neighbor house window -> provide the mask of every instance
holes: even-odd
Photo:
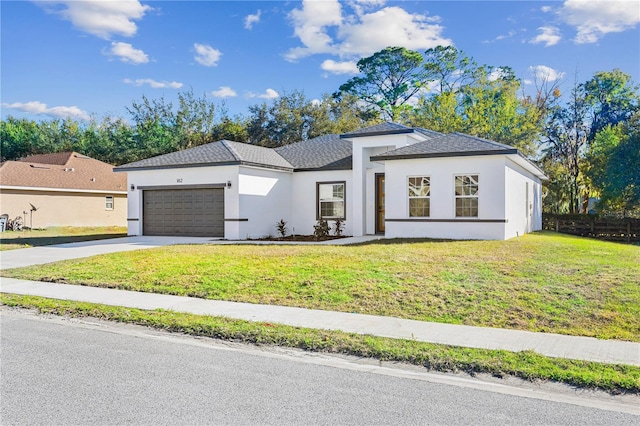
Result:
[[[408,177],[409,217],[430,217],[430,177],[420,176],[422,177]]]
[[[456,217],[478,217],[478,175],[462,175],[458,176],[455,176],[455,203]]]
[[[105,209],[108,210],[113,210],[114,208],[114,197],[112,196],[107,196],[105,200]]]
[[[317,183],[317,218],[332,219],[338,218],[345,219],[345,182],[323,182],[321,183]]]

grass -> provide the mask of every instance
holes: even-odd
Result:
[[[67,243],[122,237],[127,236],[126,227],[109,226],[111,227],[52,227],[45,229],[39,229],[19,231],[7,231],[0,233],[0,251]]]
[[[636,341],[640,340],[640,247],[544,232],[504,241],[392,241],[354,246],[301,246],[219,245],[177,246],[98,256],[88,259],[3,271],[1,275],[33,280],[59,282],[254,303],[272,304],[388,316],[439,322],[526,330]]]
[[[56,300],[30,296],[0,294],[0,303],[8,306],[35,309],[42,313],[80,317],[90,317],[148,326],[169,331],[262,345],[275,345],[302,349],[310,351],[352,355],[419,365],[431,370],[445,372],[487,373],[499,377],[510,375],[529,380],[554,381],[587,388],[594,388],[616,393],[640,393],[640,367],[621,365],[613,365],[546,357],[527,351],[516,353],[505,351],[475,349],[367,336],[334,331],[317,330],[265,323],[260,323],[163,311],[150,311],[78,302]]]

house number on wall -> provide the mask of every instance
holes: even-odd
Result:
[[[182,178],[178,178],[177,181],[177,183],[182,183],[183,181],[183,179]]]

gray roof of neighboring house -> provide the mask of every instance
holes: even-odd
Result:
[[[459,133],[452,133],[431,138],[425,141],[403,147],[371,157],[371,161],[398,160],[403,159],[462,156],[508,154],[518,154],[518,150],[513,147],[488,140],[472,136]]]
[[[122,171],[155,169],[193,167],[215,165],[253,165],[285,170],[292,170],[293,166],[276,152],[272,149],[243,143],[223,140],[184,150],[149,158],[117,167],[114,171]]]
[[[315,138],[276,148],[275,151],[290,163],[291,163],[296,170],[339,169],[352,169],[352,142],[342,139],[339,135],[331,134]]]

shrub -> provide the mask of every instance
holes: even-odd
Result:
[[[337,236],[342,236],[342,235],[344,228],[344,219],[340,218],[336,218],[334,222],[334,235]]]
[[[286,237],[288,231],[287,224],[282,218],[280,221],[276,223],[276,229],[280,236],[282,238]]]
[[[327,221],[326,220],[321,218],[317,222],[315,226],[314,224],[314,234],[316,238],[316,240],[326,239],[329,235],[330,231],[330,227]]]

